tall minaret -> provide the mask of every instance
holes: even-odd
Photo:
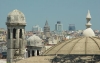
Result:
[[[7,63],[13,63],[14,61],[14,59],[23,59],[24,57],[25,43],[25,27],[26,25],[25,18],[24,14],[20,11],[16,9],[14,10],[8,14],[7,19],[6,26],[7,24]]]
[[[87,23],[86,24],[86,28],[83,32],[83,35],[87,37],[91,37],[95,36],[95,34],[91,27],[92,24],[90,23],[91,17],[89,9],[86,17]]]
[[[93,24],[90,23],[91,17],[89,9],[86,17],[87,22],[86,27],[87,28],[91,28],[89,27]]]

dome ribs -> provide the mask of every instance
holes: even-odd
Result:
[[[85,45],[85,54],[87,54],[87,44],[88,38],[86,36]]]
[[[67,44],[73,41],[73,40],[70,41],[65,43],[61,48],[59,48],[57,52],[55,53],[56,55],[58,51],[59,52],[60,49],[61,49]]]
[[[94,38],[90,37],[96,44],[98,47],[100,51],[100,47],[96,40]]]
[[[100,39],[99,39],[96,37],[78,37],[64,42],[61,42],[54,46],[50,48],[42,54],[45,55],[100,55]]]
[[[74,47],[83,37],[81,38],[74,43],[74,44],[70,49],[69,53],[67,54],[71,54],[72,51]]]
[[[63,42],[59,42],[59,43],[51,47],[42,54],[45,55],[51,50],[62,43],[65,43]]]
[[[51,47],[46,51],[45,51],[43,55],[45,55],[55,48],[55,47],[60,45],[61,44],[65,43],[66,42],[60,42],[56,45]],[[74,40],[75,39],[72,39],[67,42],[66,43],[68,43]],[[58,52],[54,53],[57,54],[57,53]],[[60,49],[59,48],[59,50],[60,50]]]
[[[51,47],[42,54],[45,55],[51,50],[57,46],[61,44],[61,42],[59,43],[58,44]],[[64,42],[63,41],[63,43],[64,43]]]

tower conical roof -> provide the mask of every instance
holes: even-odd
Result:
[[[48,22],[46,19],[45,26],[43,27],[49,27]]]

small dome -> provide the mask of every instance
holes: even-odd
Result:
[[[56,55],[57,53],[57,55],[61,54],[66,55],[72,54],[79,55],[100,55],[100,39],[97,37],[79,37],[81,38],[76,38],[63,42],[59,43],[56,45],[50,48],[45,52],[44,51],[43,55]]]
[[[27,46],[33,46],[42,47],[43,46],[42,39],[34,34],[35,35],[33,35],[27,39]]]
[[[87,28],[87,29],[83,31],[83,35],[87,37],[91,37],[96,35],[95,34],[94,32],[91,28]]]
[[[18,24],[23,23],[21,24],[26,23],[25,21],[25,17],[23,13],[20,11],[16,9],[14,10],[8,14],[7,19],[7,23],[20,23]]]

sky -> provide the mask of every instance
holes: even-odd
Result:
[[[33,26],[38,25],[43,28],[45,24],[46,20],[47,20],[51,30],[53,31],[55,28],[55,24],[58,22],[56,21],[61,21],[62,25],[63,23],[63,28],[64,30],[68,30],[69,23],[70,24],[75,24],[76,30],[83,30],[87,27],[85,26],[86,22],[86,16],[89,9],[90,11],[90,13],[92,18],[91,20],[92,26],[91,26],[93,30],[100,30],[100,0],[0,0],[0,28],[5,28],[5,29],[7,28],[5,22],[7,21],[7,17],[8,13],[9,13],[15,9],[17,9],[24,13],[26,20],[27,24],[26,29],[27,31],[31,31]]]

